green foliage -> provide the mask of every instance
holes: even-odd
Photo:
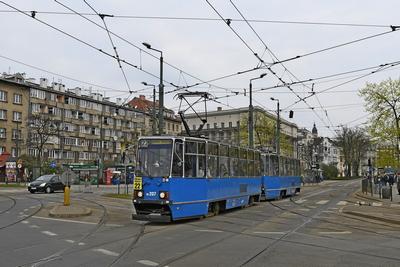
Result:
[[[379,148],[377,151],[377,161],[376,163],[377,167],[382,168],[390,166],[393,167],[400,167],[398,164],[396,157],[396,150],[393,148]]]
[[[323,172],[323,175],[325,179],[336,179],[338,175],[338,170],[336,166],[332,164],[328,165],[324,164],[321,164],[321,168]]]
[[[397,153],[389,153],[397,162],[398,166],[400,163],[400,90],[400,80],[394,80],[390,79],[385,80],[378,84],[372,83],[367,83],[365,87],[361,89],[359,93],[364,99],[366,103],[365,106],[367,111],[371,113],[372,117],[370,121],[369,130],[371,136],[377,138],[382,143],[386,145],[384,146],[391,145],[395,149]],[[386,158],[385,161],[390,160],[391,159]]]

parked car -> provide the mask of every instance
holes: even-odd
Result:
[[[52,174],[50,175],[43,175],[39,177],[34,181],[28,184],[28,191],[32,193],[39,192],[51,193],[55,191],[63,191],[65,186],[61,181],[59,176],[57,175]]]

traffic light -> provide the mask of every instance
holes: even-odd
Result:
[[[289,113],[289,118],[293,118],[294,113],[293,110],[290,110]]]

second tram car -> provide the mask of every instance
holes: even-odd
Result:
[[[300,191],[300,177],[296,175],[294,167],[297,166],[293,160],[282,158],[282,173],[287,175],[279,176],[273,174],[276,156],[262,153],[256,150],[224,144],[200,138],[191,137],[155,136],[140,138],[138,142],[137,160],[134,183],[133,202],[135,211],[131,218],[135,219],[160,222],[168,222],[183,219],[200,217],[212,214],[216,215],[221,211],[246,206],[262,199],[271,199],[293,194]]]

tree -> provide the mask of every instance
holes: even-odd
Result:
[[[328,165],[324,164],[321,164],[321,168],[323,172],[323,175],[325,179],[332,179],[337,178],[338,174],[338,170],[336,166],[333,164]]]
[[[49,142],[53,138],[59,135],[59,131],[58,122],[48,115],[34,114],[30,118],[29,125],[30,123],[30,132],[28,138],[28,147],[32,148],[37,150],[37,159],[40,166],[42,162],[43,151],[44,153],[45,144]]]
[[[362,157],[367,151],[370,143],[369,139],[366,134],[366,130],[359,128],[349,128],[343,126],[341,130],[337,131],[335,139],[333,141],[334,145],[342,149],[344,159],[344,163],[346,167],[346,177],[359,174],[359,168]]]
[[[364,88],[360,89],[360,94],[366,102],[366,110],[372,114],[371,124],[369,129],[372,136],[380,139],[384,143],[392,145],[396,151],[397,165],[400,166],[400,91],[400,80],[392,80],[390,78],[378,84],[372,83],[368,83]]]

